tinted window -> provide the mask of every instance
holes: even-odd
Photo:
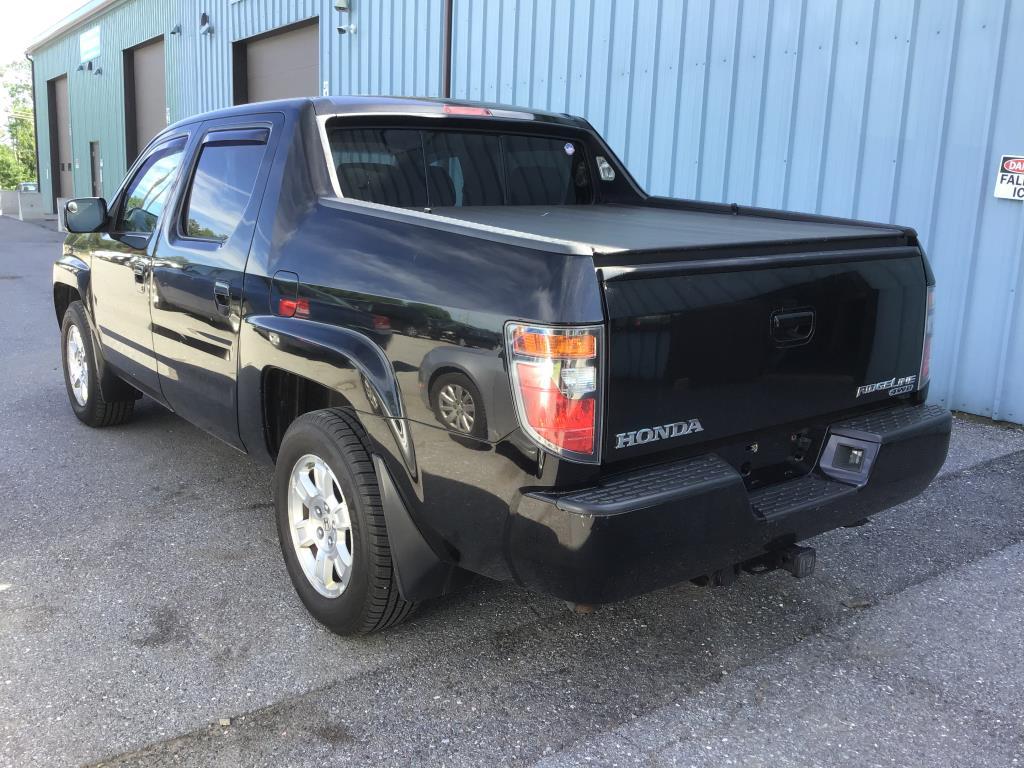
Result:
[[[401,207],[424,207],[428,205],[425,185],[422,144],[418,131],[400,130],[359,129],[340,132],[344,134],[332,147],[339,179],[347,197]]]
[[[592,199],[589,173],[582,148],[578,143],[564,140],[523,136],[504,136],[503,141],[504,156],[507,172],[509,192],[508,202],[512,205],[552,205],[589,203]]]
[[[428,191],[431,206],[447,206],[502,205],[505,198],[499,137],[493,134],[444,132],[424,132],[424,142],[428,167]]]
[[[223,242],[229,238],[241,220],[250,200],[266,147],[265,143],[248,140],[218,140],[214,138],[203,145],[193,178],[184,215],[183,228],[186,236]]]
[[[185,144],[184,138],[156,147],[147,157],[127,189],[116,224],[115,231],[130,233],[151,233],[155,230],[158,219],[165,205],[178,169]]]
[[[401,207],[428,207],[503,205],[557,205],[590,203],[593,198],[583,145],[579,142],[542,137],[503,135],[481,132],[362,129],[334,129],[328,134],[341,190],[346,197]]]

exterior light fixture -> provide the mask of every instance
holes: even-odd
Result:
[[[340,13],[351,13],[351,4],[350,0],[334,0],[334,9]],[[336,28],[338,34],[355,34],[356,30],[355,24],[338,25]]]
[[[201,35],[212,35],[214,30],[212,23],[211,25],[209,14],[204,11],[201,15],[199,31]]]

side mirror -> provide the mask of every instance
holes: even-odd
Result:
[[[79,198],[68,201],[65,206],[64,217],[67,230],[73,233],[87,233],[94,232],[101,228],[107,221],[107,204],[103,198]]]

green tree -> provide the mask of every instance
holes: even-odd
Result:
[[[10,147],[0,143],[0,188],[5,189],[12,189],[18,182],[26,180],[22,178],[22,169],[19,164],[14,150]]]
[[[0,187],[9,188],[20,182],[37,180],[35,133],[32,97],[31,69],[27,61],[18,61],[0,68],[0,93],[5,99],[8,111],[8,124],[0,135]]]

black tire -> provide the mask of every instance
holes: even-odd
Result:
[[[130,418],[134,410],[137,394],[126,385],[118,382],[120,388],[130,395],[124,399],[106,401],[98,374],[100,369],[98,351],[94,344],[82,301],[74,301],[68,306],[62,322],[61,343],[62,366],[68,397],[73,411],[80,421],[92,427],[105,427],[121,424]],[[69,365],[68,338],[73,329],[77,330],[77,337],[80,341],[87,372],[87,392],[84,403],[80,402],[73,386]],[[106,375],[110,377],[114,375],[107,371]]]
[[[366,433],[352,414],[338,409],[324,409],[302,415],[289,426],[278,454],[273,486],[279,538],[289,576],[303,604],[316,619],[339,635],[367,634],[391,627],[406,619],[415,605],[401,597],[396,579],[375,470],[366,446]],[[288,506],[292,470],[300,459],[308,453],[321,458],[332,471],[349,510],[352,541],[352,568],[348,583],[339,596],[329,598],[319,592],[306,577],[293,546]]]
[[[430,404],[436,418],[445,428],[457,434],[480,439],[487,439],[487,422],[486,411],[480,391],[473,381],[465,374],[457,372],[441,374],[434,380],[430,390]],[[440,397],[442,389],[449,384],[463,389],[472,400],[474,410],[472,428],[468,431],[461,427],[447,423],[440,407]]]

